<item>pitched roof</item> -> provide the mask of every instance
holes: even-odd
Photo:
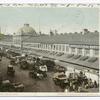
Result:
[[[79,35],[74,34],[72,35],[62,35],[48,36],[43,36],[31,37],[24,41],[28,42],[43,43],[53,43],[64,44],[62,43],[69,44],[80,44],[95,45],[99,45],[99,37],[96,35],[81,35],[77,34]]]
[[[42,35],[27,37],[25,37],[24,42],[39,43],[49,43],[47,44],[51,43],[50,44],[56,43],[54,44],[74,44],[79,45],[77,44],[90,45],[99,45],[99,35],[97,34],[84,34],[86,35],[78,34],[67,34],[63,35],[56,35],[52,36],[46,35],[40,36]],[[12,41],[12,36],[7,35],[5,36],[1,39],[1,41],[5,41],[10,42]]]

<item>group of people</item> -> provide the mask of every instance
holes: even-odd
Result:
[[[91,88],[98,88],[98,84],[97,81],[93,81],[92,79],[88,78],[87,77],[81,70],[80,73],[69,73],[68,77],[67,75],[68,84],[70,85],[67,85],[65,91],[70,91],[70,92],[74,91],[75,92],[79,92],[86,91]],[[24,65],[27,65],[28,63],[28,69],[29,68],[31,68],[33,70],[39,70],[44,73],[45,72],[49,71],[48,70],[48,68],[44,63],[39,57],[32,57],[29,59],[28,55],[25,55],[25,57],[23,57],[19,59],[18,58],[19,62],[26,62],[27,64]]]
[[[68,79],[69,85],[66,87],[65,92],[69,92],[67,91],[72,92],[85,92],[89,90],[87,89],[96,88],[98,87],[98,83],[97,82],[92,80],[91,78],[87,78],[87,77],[81,70],[80,73],[70,73],[68,77]]]

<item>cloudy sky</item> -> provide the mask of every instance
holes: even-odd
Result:
[[[18,31],[19,28],[23,26],[24,23],[29,23],[31,27],[32,27],[37,31],[35,32],[39,32],[39,29],[46,34],[49,33],[50,29],[54,30],[57,29],[58,31],[58,33],[67,32],[73,32],[77,31],[78,32],[82,31],[82,29],[87,28],[91,31],[98,30],[99,16],[98,17],[99,10],[96,8],[40,8],[24,7],[26,8],[20,7],[22,8],[14,7],[1,7],[0,10],[0,25],[2,32],[7,34],[9,33],[11,34]]]

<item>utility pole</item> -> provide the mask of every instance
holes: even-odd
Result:
[[[40,14],[39,17],[39,34],[41,32],[40,21]]]
[[[21,40],[21,55],[23,52],[23,40]]]
[[[1,26],[0,28],[0,35],[1,33]]]
[[[7,24],[5,27],[4,33],[6,34],[7,30]]]
[[[20,41],[21,42],[20,47],[21,45],[20,49],[21,55],[23,52],[23,30],[21,30]]]

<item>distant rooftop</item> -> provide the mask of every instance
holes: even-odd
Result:
[[[89,45],[99,45],[99,33],[97,33],[93,32],[95,33],[90,33],[82,35],[83,34],[77,34],[79,33],[75,34],[70,34],[56,35],[51,36],[49,35],[34,35],[36,36],[33,35],[29,37],[24,39],[24,42],[39,43],[48,43],[53,44],[51,43],[60,44],[78,44],[76,45],[81,44],[86,45],[84,44]],[[6,35],[2,37],[1,41],[4,41],[11,42],[13,38],[12,37],[11,35]]]
[[[36,33],[35,29],[28,24],[24,24],[24,26],[19,29],[17,33],[19,35],[30,35],[35,36],[36,34]]]
[[[43,36],[31,37],[24,41],[28,42],[32,42],[35,43],[33,42],[38,43],[48,43],[63,44],[79,44],[94,45],[99,45],[99,36],[95,34],[87,34],[83,35],[79,34],[64,34],[66,35],[61,35],[49,36],[45,36],[47,35]]]

